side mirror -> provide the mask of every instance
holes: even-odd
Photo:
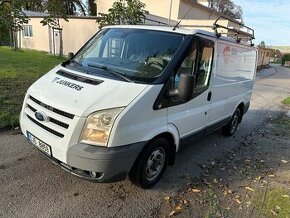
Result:
[[[178,97],[185,101],[186,101],[190,100],[193,94],[193,91],[195,83],[195,76],[193,75],[185,74],[181,74],[179,80],[178,88],[169,92],[169,96],[172,97]]]
[[[74,55],[74,53],[73,52],[69,52],[68,55],[68,60],[72,59]]]

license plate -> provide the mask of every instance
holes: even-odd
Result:
[[[27,130],[27,138],[29,142],[30,142],[41,151],[47,155],[51,157],[52,156],[51,147],[45,143],[40,140],[29,132]]]

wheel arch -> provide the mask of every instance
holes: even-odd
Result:
[[[142,148],[137,157],[133,165],[130,170],[131,171],[136,163],[137,163],[141,156],[141,155],[146,149],[150,144],[150,143],[159,138],[164,138],[167,140],[168,140],[170,147],[169,159],[168,163],[169,165],[173,165],[175,162],[175,158],[177,149],[176,142],[177,139],[176,138],[172,132],[167,131],[167,132],[160,133],[147,142],[145,146]]]
[[[241,123],[242,119],[244,114],[245,106],[244,102],[240,102],[238,106],[237,106],[235,110],[238,108],[240,109],[241,115],[239,119],[239,123]]]

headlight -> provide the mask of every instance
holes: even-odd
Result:
[[[99,111],[96,112],[90,115],[87,119],[81,135],[80,142],[95,145],[103,146],[107,146],[108,139],[111,131],[111,129],[116,118],[119,114],[124,108],[113,108],[115,109],[110,109]]]

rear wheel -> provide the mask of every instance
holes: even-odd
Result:
[[[160,179],[164,173],[168,164],[168,162],[170,147],[169,142],[164,138],[160,138],[155,140],[148,144],[144,151],[140,155],[134,165],[129,174],[130,179],[133,183],[142,188],[148,189],[154,186]]]
[[[241,111],[238,107],[235,111],[228,124],[223,127],[222,126],[222,131],[224,135],[229,136],[234,135],[238,127],[239,123],[241,119]]]

